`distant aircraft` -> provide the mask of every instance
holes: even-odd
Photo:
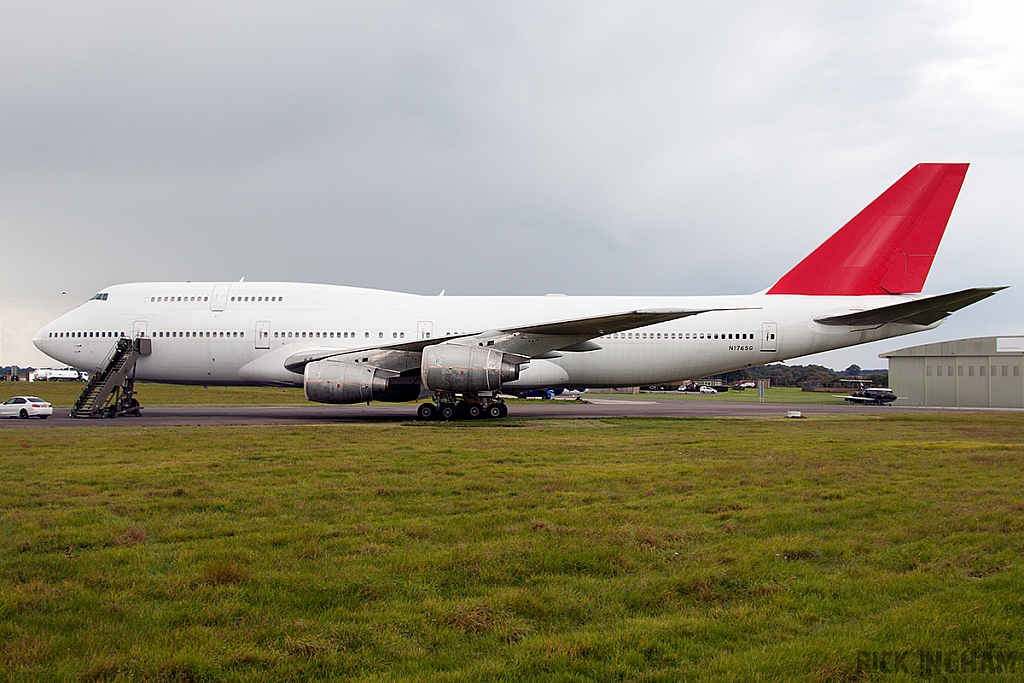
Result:
[[[771,287],[750,296],[430,296],[330,285],[269,282],[168,282],[113,285],[41,329],[33,340],[38,349],[67,365],[101,372],[122,337],[141,338],[135,379],[178,384],[302,386],[308,400],[333,404],[430,399],[418,407],[419,419],[507,415],[500,393],[572,387],[621,387],[675,382],[932,329],[951,313],[994,294],[1003,287],[974,288],[938,295],[920,294],[967,170],[967,164],[918,164]]]
[[[842,398],[849,403],[855,403],[879,405],[886,405],[890,404],[898,399],[895,393],[889,388],[876,387],[876,388],[869,387],[853,391],[848,395],[835,397]]]

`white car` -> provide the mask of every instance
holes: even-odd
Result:
[[[19,417],[25,419],[32,417],[38,417],[41,419],[45,419],[53,414],[53,409],[51,404],[37,397],[27,396],[17,396],[8,399],[4,403],[0,404],[0,417]]]
[[[702,385],[699,389],[699,393],[704,394],[718,394],[717,390],[711,387],[706,385]]]

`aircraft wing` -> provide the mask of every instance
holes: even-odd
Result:
[[[838,326],[842,325],[859,326],[879,326],[889,323],[901,323],[923,325],[929,325],[945,318],[954,312],[993,295],[1006,287],[991,287],[989,288],[971,288],[956,292],[919,299],[868,310],[838,315],[816,318],[815,322],[825,325]]]
[[[284,364],[286,369],[301,374],[307,363],[341,356],[364,357],[375,356],[385,352],[396,354],[418,354],[425,347],[466,337],[471,335],[457,335],[415,340],[389,344],[379,344],[372,346],[342,349],[325,347],[304,349],[286,358]]]
[[[507,328],[501,331],[508,333],[518,333],[530,335],[543,335],[591,338],[678,319],[716,310],[735,310],[731,309],[665,309],[643,309],[613,314]]]
[[[439,337],[387,344],[380,344],[353,349],[317,348],[305,349],[285,358],[284,367],[293,372],[302,373],[306,363],[332,358],[350,357],[373,363],[386,353],[393,361],[420,353],[426,346],[472,339],[486,342],[488,346],[533,357],[559,349],[576,346],[579,351],[599,349],[596,344],[580,348],[584,342],[595,337],[691,316],[716,310],[742,310],[738,309],[665,309],[641,309],[619,313],[510,327],[489,331],[478,331],[455,336]],[[397,363],[403,366],[408,365],[408,359]],[[530,339],[530,345],[522,343],[525,337]]]

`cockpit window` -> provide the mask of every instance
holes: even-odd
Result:
[[[90,300],[101,300],[105,301],[108,297],[108,293],[98,293],[93,296]]]

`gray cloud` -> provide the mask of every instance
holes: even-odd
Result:
[[[1024,208],[1022,182],[1022,12],[1012,4],[888,2],[835,7],[818,3],[447,3],[222,3],[6,4],[0,36],[0,224],[11,257],[1,273],[4,363],[39,361],[24,334],[110,283],[135,280],[282,279],[449,293],[741,293],[765,288],[916,162],[971,161],[973,165],[929,282],[929,291],[990,284],[1021,285],[1017,224]],[[1023,330],[1019,286],[908,342]],[[879,365],[874,355],[903,341],[826,356],[829,365]],[[107,246],[130,234],[130,248],[109,254]],[[54,269],[39,255],[62,253]]]

